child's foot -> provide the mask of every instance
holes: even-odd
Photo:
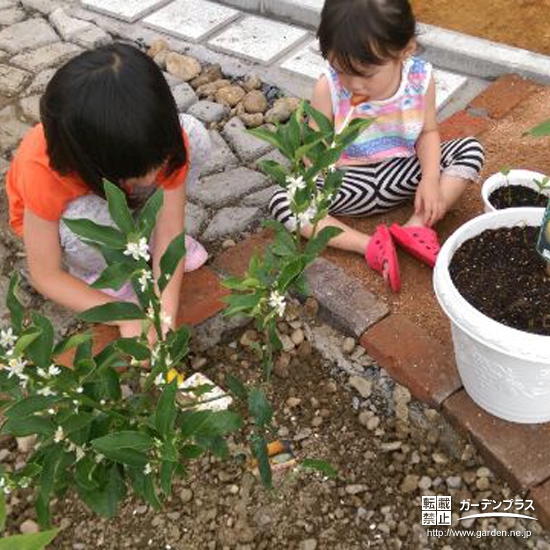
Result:
[[[404,250],[431,267],[434,267],[441,247],[436,233],[433,229],[422,226],[406,226],[402,227],[397,224],[392,224],[389,229],[392,236],[396,241]]]
[[[399,292],[401,287],[401,282],[397,257],[396,250],[389,231],[385,225],[380,225],[372,237],[370,241],[365,254],[365,258],[369,267],[382,274],[385,280],[389,283],[391,290],[395,293]]]
[[[204,247],[200,243],[187,234],[185,240],[186,251],[184,272],[189,272],[200,268],[208,260],[208,254]]]

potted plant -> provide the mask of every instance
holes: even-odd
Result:
[[[490,212],[506,208],[531,206],[532,207],[545,207],[550,195],[550,178],[538,172],[528,170],[503,168],[502,170],[488,178],[482,185],[482,196],[485,212]]]
[[[457,366],[466,391],[478,405],[498,417],[520,423],[534,423],[550,421],[550,276],[545,259],[536,251],[545,210],[541,208],[510,208],[484,214],[471,220],[456,231],[446,242],[440,251],[434,273],[434,289],[440,305],[450,319]]]

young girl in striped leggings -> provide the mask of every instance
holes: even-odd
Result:
[[[330,208],[330,215],[319,224],[319,229],[328,226],[337,226],[344,231],[330,242],[332,246],[364,255],[369,266],[382,274],[394,292],[398,292],[401,285],[394,241],[406,251],[433,267],[440,247],[433,225],[441,219],[458,200],[470,182],[477,180],[484,161],[483,148],[475,138],[463,138],[441,143],[436,122],[436,94],[432,66],[421,58],[414,56],[416,23],[408,0],[326,0],[322,13],[318,36],[322,53],[331,65],[317,80],[311,104],[333,121],[338,131],[355,118],[374,119],[372,123],[342,155],[337,165],[344,173],[343,183]],[[373,235],[364,234],[337,220],[333,216],[364,216],[385,212],[407,201],[414,197],[414,215],[403,225],[379,225]],[[270,203],[270,211],[279,222],[288,223],[292,216],[286,190],[275,192]],[[309,238],[313,228],[305,226],[301,232]]]

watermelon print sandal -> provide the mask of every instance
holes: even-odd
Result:
[[[384,273],[384,266],[387,265],[388,277],[391,290],[395,293],[399,292],[401,288],[401,282],[396,250],[390,233],[386,225],[379,225],[376,231],[370,241],[365,254],[366,261],[369,267],[382,274]]]
[[[392,224],[389,229],[392,236],[399,245],[404,250],[432,268],[434,267],[441,247],[436,232],[432,229],[427,227],[415,226],[402,227],[397,224]]]

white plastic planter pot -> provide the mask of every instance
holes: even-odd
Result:
[[[478,405],[493,415],[509,421],[521,423],[538,423],[550,421],[550,337],[525,332],[508,327],[486,316],[476,309],[461,296],[452,281],[449,272],[449,265],[455,252],[467,240],[476,236],[487,229],[518,226],[536,226],[541,224],[545,209],[521,207],[502,210],[484,214],[471,220],[460,228],[446,241],[439,254],[434,271],[434,289],[440,305],[450,319],[457,367],[466,391]]]
[[[489,198],[492,192],[501,187],[509,185],[521,185],[532,189],[538,191],[538,187],[534,182],[535,178],[540,181],[545,175],[537,172],[519,169],[509,171],[508,177],[499,172],[494,174],[483,183],[481,192],[484,205],[485,212],[493,212],[497,210],[490,202]],[[550,197],[550,189],[546,189],[542,192]]]

